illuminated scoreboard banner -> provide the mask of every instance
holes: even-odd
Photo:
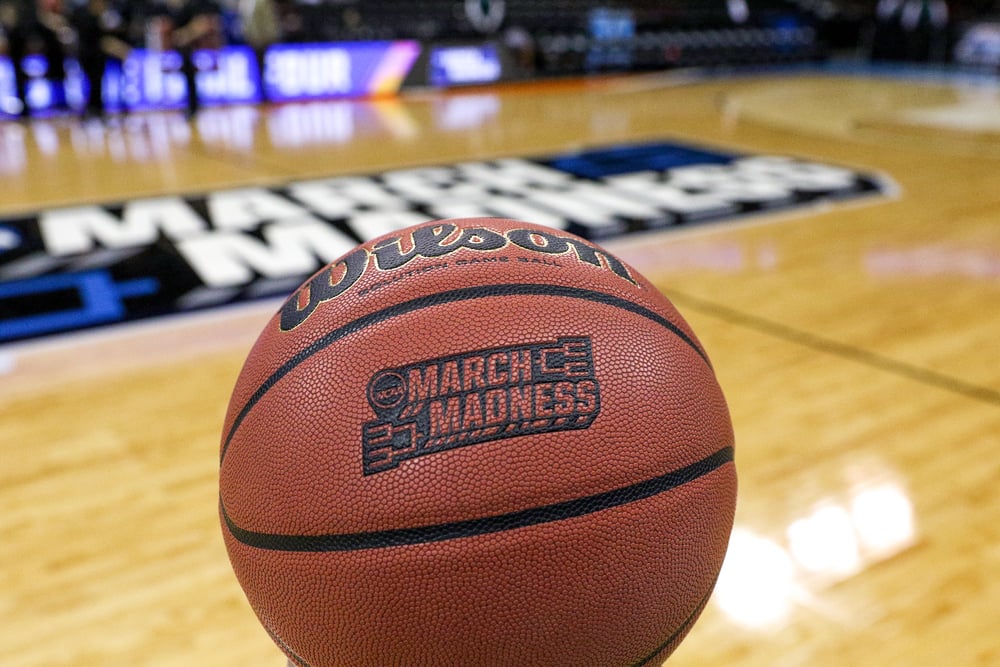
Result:
[[[195,52],[194,60],[197,71],[196,79],[201,102],[207,105],[257,102],[261,99],[262,88],[270,100],[279,101],[358,97],[396,93],[412,70],[421,52],[420,44],[411,41],[277,45],[267,50],[264,59],[264,73],[260,72],[255,54],[249,47],[237,46]],[[173,51],[154,51],[135,49],[123,63],[109,61],[104,78],[105,107],[110,110],[140,110],[180,108],[184,106],[187,92],[179,54]],[[27,96],[29,106],[34,113],[50,111],[57,102],[53,82],[46,78],[48,64],[41,55],[25,58],[24,67],[29,77]],[[21,106],[17,99],[13,65],[7,57],[0,57],[0,114],[15,115]],[[78,63],[67,59],[65,88],[67,101],[72,108],[83,108],[87,84]]]
[[[420,44],[410,41],[390,42],[363,42],[339,44],[276,45],[265,52],[263,85],[269,99],[273,101],[286,101],[356,96],[365,96],[397,93],[421,52]]]
[[[184,107],[187,94],[186,84],[181,69],[181,57],[177,52],[134,49],[125,62],[109,61],[104,77],[104,92],[105,108],[112,111],[127,109],[135,111]],[[229,47],[224,49],[200,51],[194,54],[200,100],[207,105],[256,102],[260,99],[260,79],[255,53],[249,47]],[[27,91],[28,107],[36,114],[52,110],[58,100],[53,82],[46,78],[48,65],[43,56],[33,55],[25,59],[24,68],[29,77]],[[76,60],[67,60],[65,86],[66,100],[71,108],[81,108],[85,105],[88,84]],[[0,57],[0,110],[8,114],[16,114],[21,104],[16,98],[13,66],[9,59]]]
[[[832,165],[780,156],[734,154],[674,143],[654,143],[599,148],[576,153],[528,159],[508,158],[294,182],[268,188],[252,187],[185,196],[165,196],[108,204],[58,208],[0,221],[0,343],[291,293],[307,276],[369,239],[432,219],[468,217],[504,217],[526,220],[596,240],[646,230],[680,228],[882,193],[888,186],[879,177]]]
[[[502,59],[494,44],[455,46],[433,48],[429,53],[428,82],[433,86],[441,87],[495,83],[501,80],[503,73]]]

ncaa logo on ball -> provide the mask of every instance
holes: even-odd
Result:
[[[400,405],[406,395],[406,380],[400,373],[393,371],[384,371],[374,376],[368,386],[368,400],[376,410],[390,410]]]

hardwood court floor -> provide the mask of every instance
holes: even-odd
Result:
[[[990,120],[1000,114],[995,88],[841,76],[773,76],[686,82],[675,77],[643,77],[586,84],[409,97],[404,100],[207,111],[193,130],[172,114],[136,117],[108,130],[59,121],[4,127],[0,215],[80,202],[99,202],[499,156],[533,155],[629,140],[675,139],[748,153],[789,155],[884,174],[898,185],[892,196],[755,218],[750,224],[719,225],[618,239],[606,244],[672,297],[708,349],[733,413],[741,488],[732,548],[714,599],[669,664],[691,666],[1000,665],[1000,363],[1000,133]],[[276,304],[270,303],[0,350],[0,537],[0,664],[24,667],[100,665],[280,665],[284,662],[253,616],[230,570],[217,525],[217,447],[226,401],[249,345]]]

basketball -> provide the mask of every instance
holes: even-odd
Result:
[[[220,512],[223,536],[236,577],[264,628],[293,664],[314,667],[610,667],[660,664],[687,634],[709,599],[726,551],[735,509],[736,485],[731,421],[714,370],[698,338],[671,303],[645,278],[601,247],[563,231],[514,220],[478,218],[429,222],[369,241],[313,275],[279,309],[256,340],[233,390],[221,437]]]

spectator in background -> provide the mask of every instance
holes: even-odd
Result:
[[[311,33],[303,17],[302,8],[299,3],[292,0],[274,0],[278,13],[284,41],[301,42],[310,40],[306,37]],[[315,30],[316,26],[312,26],[310,30]]]
[[[78,45],[77,49],[78,61],[88,83],[88,94],[83,116],[103,118],[105,111],[103,97],[103,80],[109,57],[123,61],[128,55],[130,47],[126,40],[128,25],[126,18],[121,11],[107,0],[86,0],[85,4],[78,7],[72,14],[71,22],[77,33]]]
[[[264,56],[267,48],[281,40],[281,25],[278,10],[273,0],[240,0],[239,8],[242,24],[244,41],[255,50],[261,83],[261,93],[265,100],[267,95],[264,76]]]
[[[216,0],[220,10],[222,33],[222,40],[223,44],[240,44],[244,43],[242,28],[242,22],[240,14],[240,0]]]
[[[945,62],[949,57],[949,44],[951,24],[949,7],[945,0],[879,0],[875,8],[874,25],[871,33],[869,54],[873,60],[923,61]]]
[[[23,59],[28,53],[31,19],[27,3],[22,0],[0,0],[0,30],[3,34],[4,49],[11,60],[15,75],[16,95],[21,105],[18,113],[22,119],[28,118],[30,114],[27,97],[27,88],[28,78],[23,66]]]
[[[906,0],[902,8],[900,18],[904,36],[905,54],[907,60],[916,61],[945,62],[948,58],[950,19],[949,9],[945,0]]]
[[[68,110],[65,88],[66,71],[65,67],[66,47],[73,42],[72,30],[66,18],[63,0],[38,0],[36,8],[36,21],[34,27],[34,34],[38,45],[37,49],[45,58],[47,65],[45,77],[49,82],[52,96],[51,101],[51,108],[59,110]]]
[[[194,62],[194,52],[200,49],[216,49],[223,46],[221,12],[219,5],[213,0],[169,0],[168,6],[172,23],[172,44],[182,56],[182,69],[187,89],[187,105],[186,114],[188,118],[193,118],[201,107],[196,82],[197,69]]]
[[[517,75],[526,78],[534,75],[536,71],[538,54],[534,39],[528,30],[520,26],[515,25],[506,29],[503,33],[503,44],[512,55],[517,68]]]

